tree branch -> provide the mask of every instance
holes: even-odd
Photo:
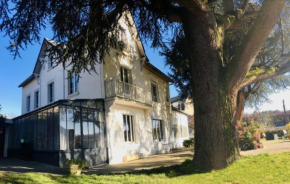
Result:
[[[149,10],[159,15],[160,16],[165,16],[169,22],[173,23],[174,22],[181,22],[181,15],[182,7],[178,7],[174,6],[166,1],[159,0],[155,1],[150,1],[149,3],[143,0],[142,2],[141,0],[142,5],[144,6]]]
[[[239,90],[241,87],[241,85],[252,65],[256,56],[257,56],[263,44],[271,32],[285,4],[285,0],[279,0],[275,1],[269,0],[264,0],[263,4],[259,14],[254,23],[251,27],[248,33],[238,48],[236,49],[235,54],[233,60],[229,64],[227,68],[226,76],[228,80],[227,82],[229,90]]]
[[[248,73],[248,75],[244,81],[241,85],[241,89],[245,87],[254,83],[261,82],[271,78],[273,78],[277,76],[282,75],[290,71],[290,61],[288,61],[288,62],[281,66],[277,68],[273,67],[270,67],[266,69],[259,69],[253,70],[253,71]],[[256,76],[255,73],[258,73]]]
[[[244,0],[244,2],[242,6],[241,5],[241,9],[243,13],[243,15],[245,11],[249,4],[249,0]]]
[[[223,0],[223,6],[225,15],[226,14],[234,14],[234,4],[233,0]]]
[[[282,21],[280,16],[278,20],[279,32],[281,36],[281,43],[282,47],[281,54],[284,54],[285,48],[284,36],[283,32]]]

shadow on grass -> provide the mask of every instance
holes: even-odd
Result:
[[[102,174],[100,175],[128,175],[126,174],[133,175],[147,175],[160,174],[164,174],[169,178],[181,176],[195,174],[197,174],[204,173],[199,170],[193,165],[192,159],[186,159],[184,162],[178,165],[176,165],[165,167],[161,166],[163,167],[154,168],[149,170],[143,170],[131,172],[123,173]]]

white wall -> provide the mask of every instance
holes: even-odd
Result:
[[[37,79],[35,79],[32,81],[27,85],[23,87],[22,92],[22,114],[27,113],[27,108],[26,110],[27,104],[26,99],[27,101],[27,97],[28,95],[32,96],[30,98],[30,111],[34,110],[34,92],[39,89],[40,89],[40,87],[38,83],[37,84]]]
[[[150,155],[155,154],[159,152],[164,152],[168,145],[169,133],[167,128],[164,129],[164,141],[154,141],[152,134],[152,123],[150,114],[148,114],[148,110],[115,104],[112,104],[112,102],[107,102],[106,105],[107,110],[106,112],[107,134],[107,138],[109,150],[109,164],[123,163],[123,156],[135,155],[139,155],[141,157],[146,157]],[[134,123],[134,134],[135,142],[125,142],[124,137],[123,119],[123,115],[132,115]],[[164,125],[168,128],[169,123],[168,121],[164,121]]]
[[[96,64],[96,72],[90,72],[92,73],[85,72],[81,72],[78,85],[78,92],[69,96],[68,91],[68,71],[72,68],[70,67],[63,68],[62,63],[56,66],[48,69],[48,62],[49,58],[47,57],[45,58],[41,53],[40,56],[44,57],[46,61],[43,64],[40,71],[39,77],[23,87],[22,92],[22,114],[26,113],[26,96],[31,94],[31,100],[30,111],[34,110],[34,92],[39,89],[39,107],[42,107],[48,105],[48,84],[54,81],[54,102],[63,99],[91,99],[104,98],[104,88],[103,77],[102,64]]]
[[[183,141],[189,139],[188,121],[188,119],[187,115],[183,113],[178,111],[172,110],[171,117],[172,126],[173,132],[172,132],[174,139],[174,148],[178,148],[183,147]]]
[[[125,99],[107,99],[105,104],[106,110],[106,118],[108,134],[107,135],[109,151],[109,163],[111,164],[123,162],[123,156],[135,155],[148,156],[160,152],[169,151],[168,147],[170,147],[173,140],[171,133],[171,128],[170,115],[171,109],[170,102],[167,102],[166,95],[169,89],[169,83],[143,67],[141,61],[141,55],[138,49],[136,41],[132,36],[125,22],[119,21],[123,28],[126,28],[126,32],[128,40],[133,46],[133,50],[135,53],[135,57],[132,61],[128,55],[120,50],[111,50],[110,55],[105,56],[104,71],[104,81],[112,79],[120,80],[120,67],[128,68],[131,72],[132,78],[132,84],[145,90],[147,92],[142,95],[148,95],[148,98],[151,98],[151,83],[154,82],[157,84],[158,94],[158,102],[152,102],[152,108],[137,106],[132,107],[134,102],[129,105],[121,105],[119,100],[129,101]],[[123,114],[128,115],[133,115],[135,123],[135,135],[136,139],[135,143],[128,143],[124,142]],[[152,128],[152,119],[157,119],[162,120],[164,125],[163,129],[164,137],[164,141],[153,141]]]
[[[104,90],[103,68],[103,64],[96,64],[95,67],[96,68],[96,72],[92,71],[90,73],[85,71],[85,72],[80,73],[79,81],[78,86],[78,92],[74,94],[70,95],[69,96],[68,89],[68,73],[70,69],[70,67],[66,68],[65,73],[65,98],[73,100],[74,99],[92,99],[103,98],[105,97]]]

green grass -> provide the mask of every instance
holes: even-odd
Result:
[[[151,184],[156,183],[160,184],[165,183],[176,183],[180,184],[189,183],[195,183],[199,184],[208,183],[212,184],[219,183],[232,183],[236,184],[247,183],[290,183],[290,153],[283,153],[272,155],[264,154],[257,156],[248,156],[239,160],[225,169],[217,171],[213,171],[208,173],[203,173],[199,172],[193,168],[190,161],[185,161],[182,165],[167,167],[163,167],[147,171],[143,171],[139,173],[112,175],[92,175],[70,176],[71,175],[63,176],[56,176],[32,173],[26,174],[0,174],[0,183],[37,183],[41,184],[52,183],[79,183],[83,184],[90,183],[141,183]]]
[[[271,140],[261,139],[261,142],[264,143],[272,143],[283,142],[287,142],[290,140],[288,139],[283,139]]]

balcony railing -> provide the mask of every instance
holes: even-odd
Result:
[[[120,97],[126,99],[132,100],[138,102],[151,105],[152,104],[152,100],[151,93],[141,88],[134,85],[117,80],[113,79],[110,80],[105,82],[105,86],[106,98],[115,97]]]

